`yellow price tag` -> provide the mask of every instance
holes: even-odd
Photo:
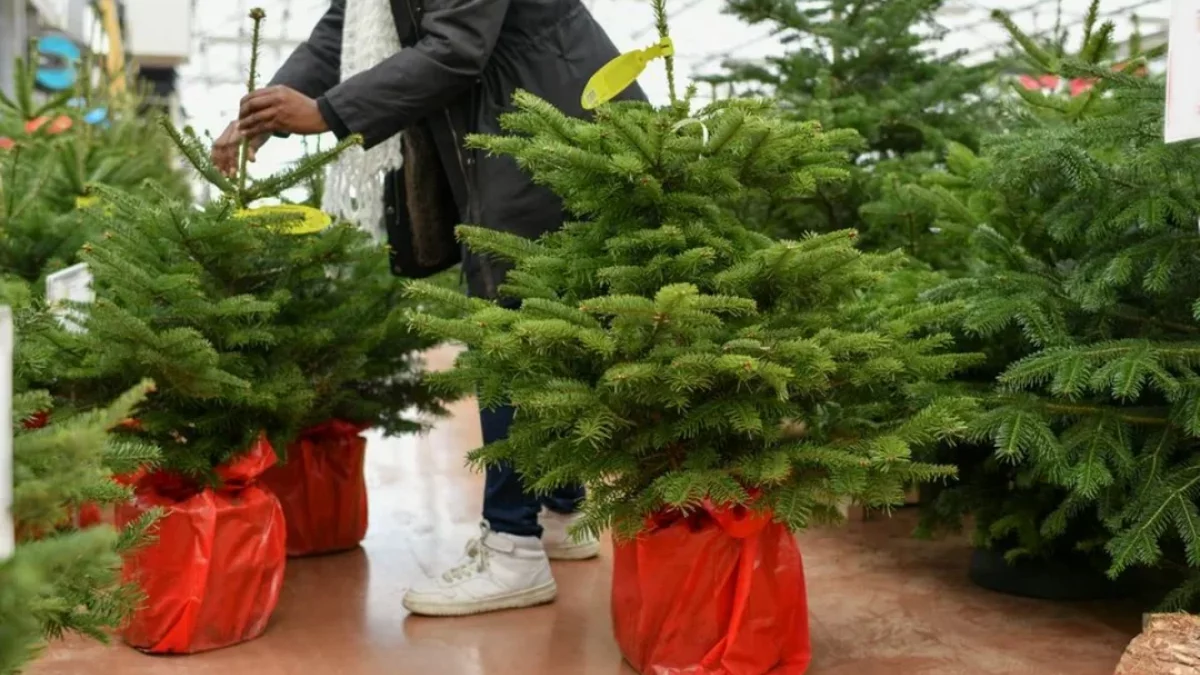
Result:
[[[76,209],[85,209],[97,203],[99,198],[91,195],[82,195],[75,198],[75,205]]]
[[[313,234],[321,231],[332,225],[332,217],[320,210],[312,207],[301,205],[284,204],[259,207],[237,211],[236,216],[240,218],[263,216],[279,218],[278,229],[288,234],[297,235]]]
[[[665,37],[656,44],[646,48],[623,53],[609,62],[593,75],[586,85],[581,98],[582,107],[586,110],[592,110],[616,97],[635,82],[645,69],[648,63],[655,59],[674,55],[673,43],[669,37]]]

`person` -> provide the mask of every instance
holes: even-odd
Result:
[[[448,248],[456,223],[467,222],[532,238],[560,228],[565,218],[561,201],[520,169],[512,158],[491,156],[463,146],[468,133],[501,134],[499,119],[517,90],[530,91],[571,116],[584,117],[580,99],[589,77],[620,53],[581,0],[334,0],[307,40],[295,49],[267,86],[242,98],[238,115],[213,146],[213,159],[222,172],[234,172],[241,140],[247,139],[250,159],[272,135],[334,133],[338,138],[361,135],[362,150],[349,153],[333,168],[327,187],[328,209],[370,228],[383,221],[394,252],[393,269],[409,276],[425,276],[461,261],[469,295],[509,302],[496,292],[509,267],[500,261]],[[494,466],[487,469],[481,535],[469,542],[463,559],[439,575],[411,588],[403,603],[413,614],[455,616],[550,603],[557,594],[549,559],[589,559],[599,555],[596,539],[572,540],[567,534],[585,494],[581,486],[563,489],[541,498],[528,492],[511,466]],[[514,416],[512,407],[479,412],[484,443],[505,439]],[[636,83],[618,98],[646,100]]]

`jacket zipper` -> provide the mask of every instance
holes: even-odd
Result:
[[[469,175],[462,156],[462,146],[448,108],[442,108],[454,145],[454,154],[457,161],[467,199],[467,211],[466,218],[469,222],[474,219],[475,207]],[[486,256],[478,256],[482,269],[486,289],[489,295],[493,297],[498,293],[492,274],[492,267]],[[412,6],[413,0],[403,0],[413,23],[413,31],[420,39],[420,24]],[[464,249],[463,261],[466,262],[467,258],[465,244]]]

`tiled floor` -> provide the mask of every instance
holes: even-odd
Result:
[[[437,565],[456,556],[476,527],[482,482],[462,467],[463,453],[479,442],[474,403],[466,402],[426,437],[372,442],[368,472],[371,495],[371,530],[361,550],[341,555],[290,561],[281,601],[268,633],[254,642],[206,654],[167,658],[144,656],[122,646],[104,647],[72,641],[55,647],[29,672],[35,675],[108,673],[133,675],[632,675],[612,641],[608,606],[610,559],[556,566],[561,595],[554,606],[454,620],[409,618],[399,604],[404,588]],[[1136,612],[1091,605],[1058,605],[996,595],[971,586],[965,577],[966,547],[958,541],[920,542],[907,538],[911,518],[903,513],[891,521],[854,523],[840,530],[805,533],[799,541],[806,557],[815,659],[808,675],[1111,675],[1122,650],[1140,624]]]

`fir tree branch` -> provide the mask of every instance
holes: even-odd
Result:
[[[1176,322],[1156,316],[1146,314],[1135,307],[1125,304],[1117,304],[1104,312],[1108,315],[1118,319],[1144,325],[1148,324],[1179,332],[1191,334],[1200,333],[1200,326]]]
[[[237,188],[232,182],[211,163],[208,150],[190,127],[185,127],[181,132],[168,118],[164,116],[159,119],[160,126],[168,135],[176,147],[184,156],[192,167],[204,178],[227,196],[236,194]]]
[[[1133,414],[1122,412],[1120,408],[1103,406],[1071,403],[1047,403],[1041,404],[1044,409],[1053,414],[1068,416],[1079,416],[1100,415],[1109,416],[1129,424],[1145,426],[1162,426],[1172,424],[1169,418]]]
[[[666,0],[651,0],[655,19],[655,26],[660,39],[666,39],[670,38],[666,5]],[[664,59],[668,86],[669,100],[673,107],[678,107],[680,103],[676,91],[674,54],[668,54]]]
[[[325,167],[334,161],[344,152],[351,147],[361,145],[363,138],[356,134],[344,139],[328,150],[323,150],[305,157],[292,167],[284,171],[261,180],[256,181],[242,192],[243,206],[262,198],[275,196],[295,186],[313,179],[321,174]]]
[[[1047,72],[1052,73],[1057,72],[1058,66],[1058,59],[1042,48],[1038,41],[1032,38],[1015,24],[1007,12],[996,9],[991,14],[992,18],[1003,26],[1020,46],[1024,49],[1025,53]]]
[[[264,10],[256,7],[250,10],[249,16],[253,22],[250,49],[250,56],[249,71],[247,75],[247,94],[253,93],[257,88],[257,70],[261,47],[261,27],[265,17]],[[239,146],[239,162],[236,201],[243,209],[251,201],[246,198],[246,192],[248,177],[248,165],[251,139],[243,137]]]

